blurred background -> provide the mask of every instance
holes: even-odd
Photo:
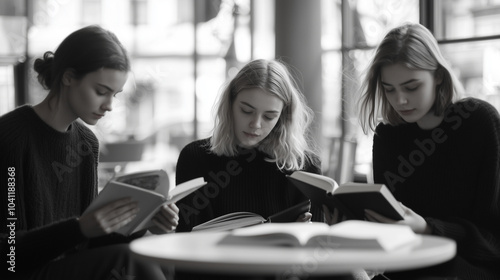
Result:
[[[68,34],[85,25],[98,24],[115,33],[128,50],[132,63],[132,72],[123,92],[118,95],[112,112],[92,128],[101,142],[100,186],[115,174],[158,168],[166,170],[174,182],[176,161],[181,148],[192,140],[209,137],[212,127],[212,107],[223,85],[248,61],[260,58],[279,58],[291,66],[310,105],[316,114],[313,133],[321,152],[323,173],[342,183],[348,181],[366,181],[371,169],[371,135],[363,135],[354,110],[354,96],[359,79],[375,47],[389,29],[404,22],[420,22],[434,33],[445,56],[464,85],[468,95],[486,100],[500,109],[500,0],[18,0],[0,0],[0,115],[26,103],[35,105],[47,95],[37,82],[32,66],[34,60],[48,50],[54,50]]]

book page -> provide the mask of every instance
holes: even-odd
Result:
[[[231,234],[236,237],[247,238],[253,241],[257,246],[258,244],[265,245],[270,245],[274,244],[277,245],[300,246],[306,245],[310,238],[319,234],[321,235],[329,233],[329,227],[327,224],[318,222],[304,223],[294,222],[292,223],[267,223],[260,225],[244,228],[234,230]]]
[[[420,240],[410,227],[403,225],[373,223],[373,222],[354,220],[349,220],[330,226],[324,223],[315,222],[309,223],[284,223],[278,224],[268,223],[234,230],[225,237],[221,244],[243,245],[288,246],[325,247],[327,248],[344,249],[381,250],[389,251],[406,245],[415,244]]]
[[[389,251],[404,245],[413,243],[417,238],[417,236],[409,226],[394,224],[387,224],[358,220],[348,220],[331,226],[329,234],[335,236],[346,238],[360,242],[365,241],[364,249],[380,248],[386,251]]]
[[[331,178],[323,175],[301,171],[294,171],[289,177],[293,178],[298,180],[309,184],[322,189],[326,191],[327,192],[332,192],[338,188],[338,185],[336,181]]]
[[[232,213],[226,214],[213,219],[199,225],[193,227],[192,231],[210,230],[215,231],[221,231],[241,228],[266,222],[266,220],[261,216],[257,214],[249,212],[234,212]]]
[[[176,186],[169,192],[168,196],[167,203],[174,203],[207,184],[203,177],[199,177],[185,182],[180,184]]]
[[[170,188],[170,184],[168,175],[165,171],[160,169],[161,170],[156,170],[136,172],[123,175],[113,178],[112,180],[135,186],[154,191],[166,197],[168,195]]]

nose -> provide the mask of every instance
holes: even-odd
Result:
[[[397,92],[396,94],[396,98],[397,104],[403,105],[408,103],[408,100],[405,94],[406,93],[401,92]]]
[[[250,127],[256,129],[257,129],[261,128],[261,124],[262,120],[261,116],[257,115],[253,117],[250,123]]]
[[[112,111],[113,96],[112,98],[112,96],[108,98],[107,98],[103,104],[101,105],[101,109],[105,110],[106,111]]]

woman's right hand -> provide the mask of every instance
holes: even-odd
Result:
[[[79,219],[80,228],[83,234],[88,238],[98,237],[112,232],[124,226],[133,220],[139,210],[137,202],[132,200],[131,198],[123,198],[112,202],[94,211],[82,215]]]

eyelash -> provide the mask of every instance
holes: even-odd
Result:
[[[411,88],[407,87],[405,88],[406,90],[411,92],[416,90],[420,87],[419,86],[420,85],[415,86]],[[390,89],[391,90],[384,88],[384,90],[386,93],[390,93],[394,91],[394,88]]]
[[[96,91],[99,96],[104,96],[108,93],[106,92],[101,92],[97,90]],[[116,97],[118,94],[118,92],[117,92],[113,94],[113,97]]]
[[[241,110],[243,113],[248,115],[253,113],[253,111],[246,111],[246,110],[242,108]],[[264,116],[264,118],[270,121],[274,119],[274,117],[272,117]]]

